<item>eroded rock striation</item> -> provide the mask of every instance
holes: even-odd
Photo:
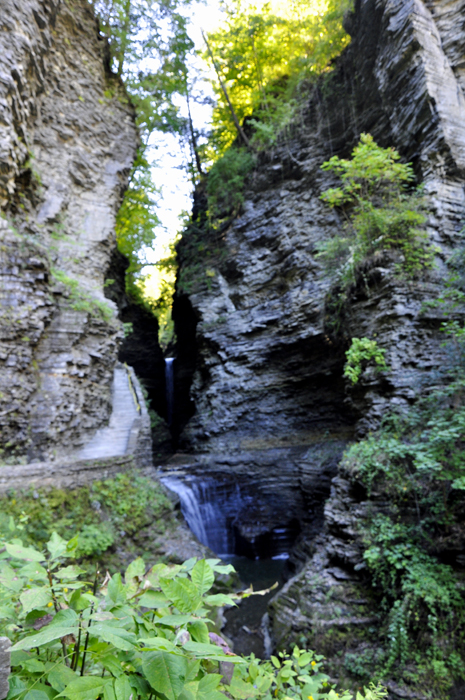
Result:
[[[97,22],[89,4],[83,1],[31,0],[19,3],[2,0],[0,29],[1,78],[0,175],[0,237],[1,279],[0,410],[3,448],[9,454],[35,461],[73,455],[111,415],[113,374],[122,332],[115,305],[104,296],[104,279],[115,244],[114,222],[125,189],[138,140],[133,111],[122,85],[109,69],[107,43],[99,34]]]
[[[212,241],[193,228],[178,248],[181,262],[175,314],[192,324],[189,346],[179,347],[179,374],[191,371],[195,413],[180,434],[180,446],[194,454],[189,469],[227,472],[240,480],[250,477],[256,486],[257,498],[279,493],[282,508],[309,525],[329,492],[329,479],[336,476],[337,462],[347,441],[375,429],[388,408],[410,406],[423,389],[429,372],[440,370],[444,357],[439,331],[441,315],[436,308],[425,310],[424,302],[439,297],[446,274],[446,259],[459,243],[465,212],[465,1],[356,0],[354,12],[345,20],[352,41],[325,82],[310,90],[308,100],[288,137],[262,158],[248,188],[243,213]],[[319,168],[332,154],[347,158],[363,132],[369,132],[382,147],[395,146],[404,160],[412,162],[419,182],[423,182],[428,211],[427,232],[437,248],[435,267],[420,279],[409,280],[396,275],[396,260],[388,254],[368,260],[361,284],[353,287],[343,309],[338,309],[335,283],[316,258],[318,243],[343,228],[336,215],[318,197],[336,181]],[[319,652],[342,656],[350,630],[374,627],[369,591],[361,590],[356,571],[362,564],[357,522],[366,515],[366,494],[341,473],[333,481],[323,529],[310,546],[308,535],[299,545],[300,556],[314,552],[297,579],[292,579],[270,609],[270,622],[277,645],[298,642],[303,631],[313,630]],[[382,375],[366,370],[355,389],[343,377],[344,352],[351,337],[377,338],[391,371]],[[334,643],[321,647],[321,633],[332,629]],[[180,401],[186,401],[185,386],[180,386]],[[201,209],[201,192],[197,193],[197,206]]]

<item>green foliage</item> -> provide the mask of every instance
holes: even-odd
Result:
[[[0,609],[3,631],[13,640],[9,700],[43,700],[63,697],[69,700],[119,700],[145,698],[153,695],[168,700],[222,700],[225,692],[236,700],[254,698],[266,700],[292,698],[303,700],[351,700],[353,693],[336,694],[320,670],[322,657],[295,648],[291,655],[282,654],[264,662],[234,655],[217,635],[209,633],[209,616],[213,607],[234,604],[234,596],[211,593],[216,573],[230,573],[233,567],[221,565],[218,559],[196,561],[192,559],[179,566],[156,565],[147,570],[143,559],[137,559],[128,566],[123,577],[119,573],[100,581],[97,574],[93,582],[86,581],[86,572],[73,563],[78,541],[76,537],[67,542],[54,532],[44,550],[23,546],[20,540],[5,541],[0,558]],[[365,692],[365,700],[381,700],[386,694],[382,688],[373,686]],[[227,685],[227,668],[233,672]],[[363,696],[357,692],[357,700],[363,700]]]
[[[64,272],[56,268],[51,268],[51,274],[57,281],[65,285],[68,289],[67,301],[70,307],[74,310],[84,312],[94,316],[99,317],[108,322],[112,319],[113,313],[110,307],[104,302],[93,297],[81,287],[79,281],[70,277]]]
[[[130,261],[126,274],[126,288],[131,297],[143,303],[140,284],[142,268],[147,265],[146,252],[153,244],[155,236],[155,230],[160,222],[156,213],[156,197],[159,193],[152,180],[150,165],[140,151],[131,172],[130,181],[116,219],[116,234],[118,249]]]
[[[331,270],[337,269],[345,284],[355,281],[356,272],[361,263],[380,251],[392,249],[398,251],[403,258],[399,268],[409,275],[414,275],[432,267],[435,250],[428,243],[427,235],[423,228],[426,221],[420,191],[408,192],[405,187],[414,180],[412,165],[399,163],[400,155],[392,148],[384,149],[378,146],[369,134],[362,134],[360,142],[354,149],[350,160],[335,156],[321,166],[323,170],[332,170],[342,179],[342,187],[330,188],[320,198],[331,206],[340,208],[346,218],[344,234],[321,244],[318,255]]]
[[[214,220],[219,220],[229,215],[237,213],[244,200],[243,192],[246,179],[255,164],[254,156],[244,148],[231,147],[222,157],[215,162],[208,175],[207,186],[208,203],[210,218]]]
[[[151,266],[150,271],[139,283],[139,287],[144,290],[143,295],[146,304],[157,318],[159,327],[158,336],[159,343],[162,348],[166,348],[173,339],[174,335],[174,323],[172,317],[172,312],[173,296],[175,287],[177,268],[177,260],[174,242],[170,247],[168,255]]]
[[[292,2],[248,4],[238,0],[232,0],[223,4],[226,15],[224,25],[207,36],[220,77],[227,86],[230,100],[240,123],[247,117],[255,132],[253,140],[256,147],[268,147],[276,141],[277,136],[292,118],[298,106],[299,89],[303,81],[320,75],[348,43],[349,39],[342,26],[343,14],[353,6],[351,0],[331,0],[327,2]],[[237,136],[232,114],[219,82],[215,82],[214,87],[217,98],[209,147],[221,156]],[[206,61],[212,57],[206,52]]]
[[[28,493],[17,494],[13,493],[0,499],[0,534],[8,535],[12,521],[21,524],[21,531],[17,533],[27,545],[44,545],[54,530],[67,539],[77,531],[79,536],[78,556],[88,559],[102,561],[102,555],[111,559],[111,549],[123,530],[127,536],[135,536],[142,528],[161,520],[159,529],[161,533],[172,516],[172,505],[157,483],[135,472],[118,474],[110,479],[94,482],[90,485],[74,490],[53,489],[49,490],[38,489]]]
[[[438,558],[438,547],[446,552],[458,546],[458,540],[465,504],[463,493],[465,488],[465,409],[463,403],[465,380],[459,378],[444,386],[433,387],[408,414],[390,415],[378,432],[351,446],[344,456],[343,467],[367,488],[369,498],[382,499],[388,504],[383,513],[373,514],[359,524],[365,539],[364,557],[387,615],[385,634],[387,654],[379,674],[394,673],[415,659],[420,667],[425,664],[424,674],[431,679],[432,669],[437,668],[434,684],[450,684],[453,677],[461,677],[456,665],[448,661],[453,651],[464,656],[465,614],[464,590],[453,569]]]
[[[357,383],[365,367],[370,363],[374,363],[375,367],[377,371],[388,370],[385,360],[385,356],[386,350],[379,347],[376,340],[371,340],[365,337],[363,338],[352,338],[350,349],[346,353],[346,363],[344,367],[344,376],[348,378],[353,384]]]

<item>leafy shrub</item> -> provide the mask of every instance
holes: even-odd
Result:
[[[172,517],[172,505],[158,483],[133,471],[119,474],[110,479],[95,482],[91,485],[68,491],[54,488],[49,490],[40,489],[20,494],[13,493],[0,499],[0,535],[11,536],[12,532],[20,536],[27,545],[45,545],[54,530],[67,539],[78,530],[80,534],[78,553],[80,557],[102,560],[102,556],[110,549],[122,532],[131,537],[148,525],[160,522],[160,532]],[[11,531],[12,523],[16,523],[15,530]]]
[[[119,574],[88,582],[82,579],[85,572],[72,562],[79,538],[67,542],[54,533],[43,552],[31,547],[24,547],[20,541],[5,542],[0,562],[0,606],[2,629],[13,640],[9,700],[49,700],[59,696],[73,700],[114,700],[146,698],[156,695],[167,700],[223,700],[225,691],[234,700],[253,698],[267,700],[293,698],[301,700],[351,700],[353,693],[336,694],[320,669],[322,657],[295,648],[291,655],[281,654],[262,663],[253,657],[246,659],[232,653],[225,642],[209,629],[211,611],[215,606],[234,605],[234,596],[210,593],[216,574],[229,573],[233,567],[221,565],[218,559],[190,560],[179,566],[155,565],[147,571],[143,559],[135,559],[126,570],[124,578]],[[365,700],[381,700],[386,694],[383,688],[366,689]],[[357,700],[363,700],[362,694],[357,693]]]
[[[361,262],[379,251],[393,249],[398,250],[402,255],[401,269],[410,276],[432,267],[435,250],[428,243],[427,235],[423,228],[426,221],[420,189],[410,194],[406,188],[415,178],[411,165],[399,163],[400,155],[392,148],[384,149],[378,146],[369,134],[362,134],[359,144],[354,149],[350,160],[335,156],[323,164],[321,169],[334,171],[342,181],[341,187],[327,189],[320,198],[331,206],[340,209],[346,218],[344,234],[321,244],[318,255],[330,269],[338,269],[346,285],[354,280],[357,269]]]
[[[462,378],[444,387],[437,387],[406,414],[391,414],[379,431],[349,448],[344,455],[343,467],[367,488],[368,495],[384,502],[383,512],[370,515],[359,524],[364,540],[364,557],[387,616],[385,635],[387,655],[380,674],[392,673],[417,657],[417,661],[430,676],[436,667],[435,683],[446,685],[463,674],[452,661],[452,652],[464,655],[465,603],[460,582],[453,569],[438,557],[438,549],[453,550],[459,546],[464,507],[465,469],[465,407],[460,406],[464,383]],[[447,681],[444,675],[443,662],[448,670]]]
[[[209,212],[211,217],[218,218],[237,212],[244,200],[244,189],[246,178],[254,165],[254,156],[244,148],[231,147],[212,167],[208,175],[207,188]]]
[[[107,524],[103,523],[99,525],[94,524],[84,525],[78,534],[78,540],[77,555],[87,557],[99,557],[110,547],[114,544],[115,539],[114,535]]]
[[[379,371],[388,369],[385,361],[385,357],[386,350],[378,347],[377,341],[365,338],[352,338],[350,349],[346,353],[346,363],[344,369],[344,376],[348,378],[353,384],[357,383],[365,366],[370,363],[374,363],[376,370]]]

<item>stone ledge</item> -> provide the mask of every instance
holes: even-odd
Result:
[[[50,488],[54,487],[69,489],[77,488],[96,480],[106,479],[118,474],[138,467],[134,453],[125,456],[104,458],[92,460],[86,460],[43,462],[30,463],[25,465],[17,465],[0,467],[0,495],[4,495],[11,491],[42,487]],[[155,475],[155,469],[151,466],[147,466],[142,470],[144,474]]]

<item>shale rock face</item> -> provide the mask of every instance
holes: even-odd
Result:
[[[446,273],[445,260],[459,243],[465,212],[465,0],[358,0],[346,23],[353,40],[324,84],[310,90],[308,102],[294,126],[293,136],[261,160],[247,191],[244,212],[210,246],[210,258],[204,256],[208,241],[188,237],[180,244],[181,270],[177,304],[192,304],[191,320],[196,328],[196,358],[190,395],[197,410],[180,437],[182,448],[197,452],[193,468],[224,471],[257,480],[257,496],[272,488],[282,496],[282,503],[302,519],[310,523],[309,507],[317,513],[327,493],[320,475],[335,476],[337,461],[346,441],[378,427],[381,416],[392,406],[408,407],[423,389],[430,371],[440,369],[444,357],[438,330],[442,319],[436,310],[424,311],[423,302],[439,297]],[[367,262],[363,283],[352,289],[341,315],[334,282],[316,258],[317,243],[342,230],[342,221],[318,199],[322,192],[336,182],[319,168],[332,154],[347,158],[363,132],[369,132],[382,147],[395,146],[405,161],[412,161],[419,181],[424,182],[428,211],[427,231],[438,252],[434,269],[421,279],[404,279],[395,272],[396,259],[384,254]],[[333,630],[333,639],[340,642],[320,649],[321,636],[314,643],[320,652],[341,656],[346,640],[352,640],[356,654],[367,642],[367,630],[376,637],[376,626],[366,591],[361,590],[356,570],[361,564],[361,543],[357,541],[357,521],[367,510],[364,498],[341,473],[334,482],[325,510],[325,530],[310,545],[308,536],[299,549],[301,554],[314,552],[314,558],[277,598],[269,616],[277,645],[297,643],[304,630]],[[355,389],[342,379],[344,352],[351,337],[374,337],[385,350],[390,372],[379,376],[367,369]],[[321,450],[330,450],[330,461],[321,458]]]
[[[26,455],[27,460],[50,459],[76,452],[110,416],[113,372],[122,335],[114,304],[103,296],[104,279],[115,244],[114,223],[138,142],[133,111],[119,81],[109,71],[106,42],[99,35],[97,23],[88,3],[82,0],[65,3],[60,0],[1,0],[0,23],[0,159],[0,205],[3,213],[0,222],[0,410],[3,446],[9,455]]]
[[[214,240],[190,233],[179,247],[181,270],[174,313],[179,328],[178,377],[180,411],[186,419],[186,373],[192,377],[190,396],[196,411],[179,436],[182,450],[197,453],[191,470],[227,471],[242,479],[247,475],[257,482],[257,494],[280,493],[282,510],[309,522],[327,495],[321,464],[332,465],[325,475],[334,476],[339,457],[346,441],[376,428],[383,413],[391,406],[408,406],[418,395],[427,372],[442,365],[438,311],[422,311],[422,303],[439,295],[445,272],[444,262],[458,241],[465,209],[465,127],[463,2],[422,2],[418,0],[359,0],[346,23],[353,40],[324,84],[312,89],[291,136],[262,158],[248,187],[243,214]],[[319,166],[335,153],[347,158],[363,132],[371,133],[380,146],[394,146],[406,161],[413,161],[418,180],[424,182],[429,211],[427,230],[438,251],[434,270],[418,280],[401,279],[395,272],[396,260],[384,254],[367,262],[363,283],[353,289],[341,315],[333,280],[316,257],[318,243],[342,230],[342,222],[318,197],[336,181]],[[386,351],[390,372],[382,376],[367,369],[354,390],[343,378],[344,352],[351,337],[374,337]],[[331,460],[321,460],[321,449],[332,454]],[[181,325],[193,331],[183,339]],[[203,206],[198,192],[196,208]]]

